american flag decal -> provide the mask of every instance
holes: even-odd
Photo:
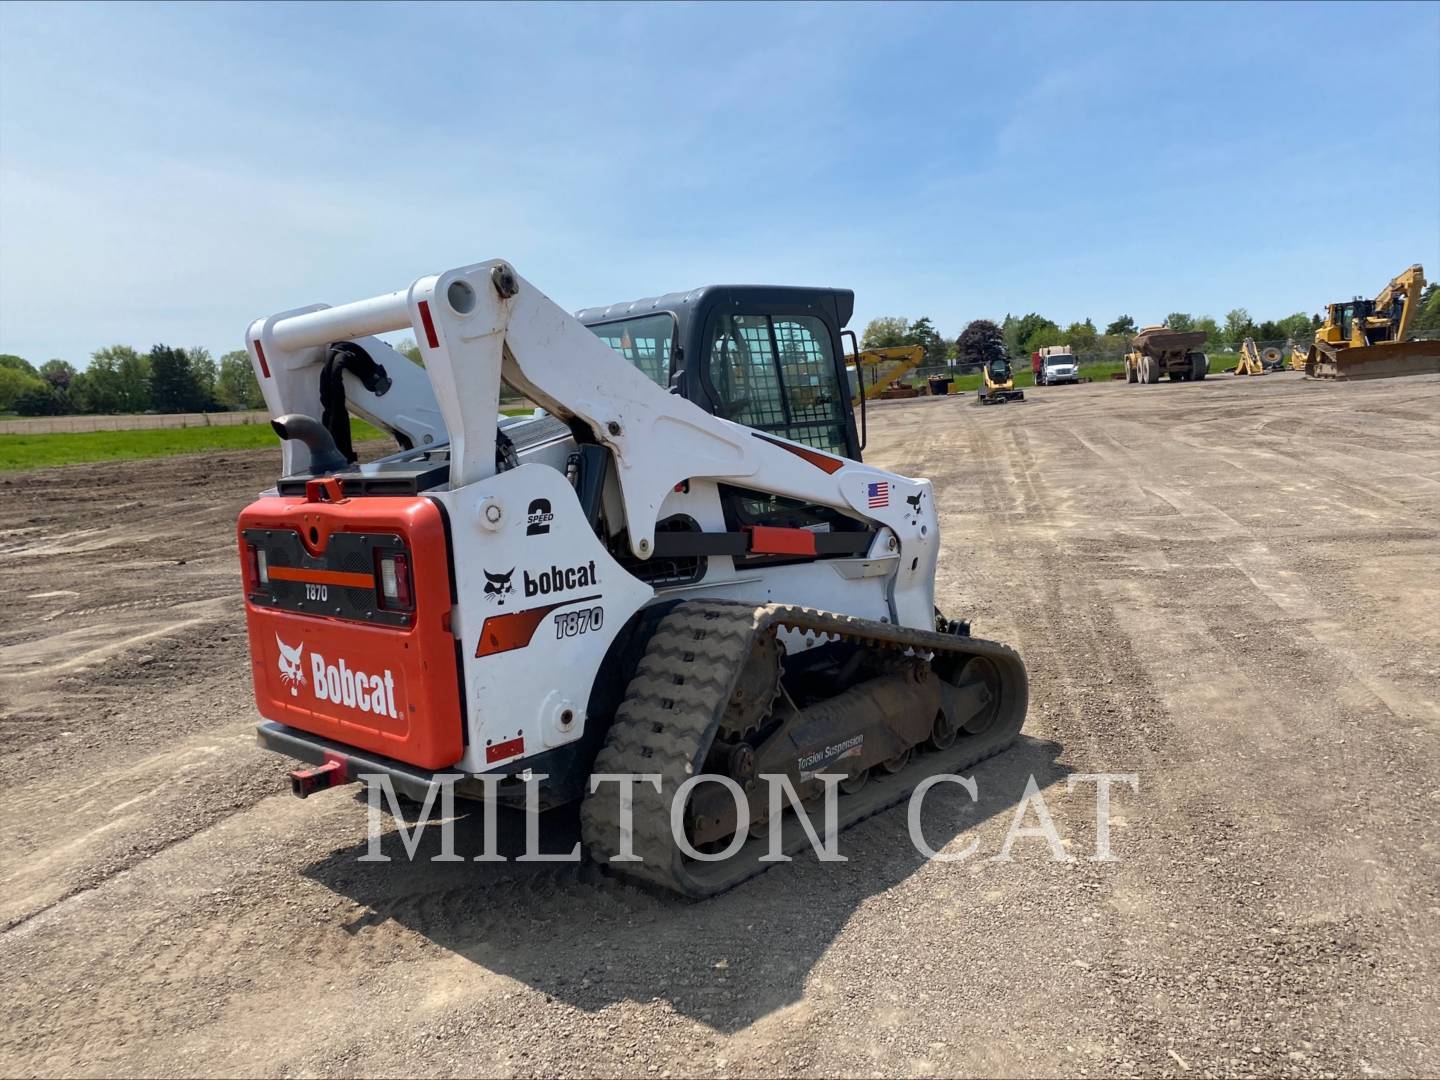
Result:
[[[867,487],[868,501],[868,507],[872,509],[888,507],[890,498],[890,486],[888,481],[868,483]]]

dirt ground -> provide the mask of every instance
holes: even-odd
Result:
[[[8,788],[0,863],[0,1073],[57,1075],[438,1074],[543,1075],[1435,1075],[1440,1062],[1440,376],[1321,386],[1288,374],[1147,387],[1108,383],[1027,391],[1025,403],[980,409],[967,397],[886,404],[871,411],[870,461],[934,480],[942,517],[941,607],[1021,651],[1032,675],[1031,717],[1016,748],[976,770],[979,804],[949,785],[927,799],[923,822],[931,845],[979,849],[963,862],[925,862],[908,843],[903,806],[843,835],[844,865],[799,858],[707,904],[682,904],[617,883],[594,867],[563,864],[363,863],[367,812],[348,787],[301,802],[288,795],[285,761],[255,748],[233,531],[235,513],[275,474],[277,453],[246,453],[59,469],[0,478],[0,763]],[[1074,861],[1056,862],[1043,838],[1018,839],[1008,862],[996,856],[1032,775]],[[1110,863],[1094,862],[1094,786],[1067,778],[1090,772],[1137,773],[1139,792],[1116,791]],[[558,813],[548,827],[556,850],[570,846],[575,823]]]

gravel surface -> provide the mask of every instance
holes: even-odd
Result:
[[[968,397],[889,403],[871,409],[869,461],[934,480],[942,515],[941,608],[1022,651],[1032,676],[1031,716],[1018,746],[976,770],[979,802],[946,785],[929,796],[922,820],[931,846],[978,850],[962,862],[925,862],[908,843],[904,807],[872,818],[842,836],[843,865],[798,858],[709,903],[687,904],[626,886],[587,864],[362,863],[367,813],[351,787],[293,800],[283,760],[256,749],[233,531],[236,512],[274,477],[278,454],[244,453],[56,469],[1,478],[0,760],[10,786],[0,859],[0,1073],[54,1075],[438,1074],[651,1076],[890,1075],[1435,1075],[1440,1064],[1440,377],[1323,386],[1285,374],[1148,387],[1100,384],[1030,390],[1024,403],[977,409]],[[1042,836],[1016,839],[1009,860],[996,859],[1032,776],[1071,861],[1056,861]],[[1139,791],[1115,790],[1109,862],[1097,862],[1093,784],[1070,779],[1091,772],[1136,773]],[[574,842],[575,817],[559,811],[545,824],[554,850]],[[477,822],[459,822],[459,851],[480,851]],[[513,851],[523,827],[505,817],[502,836]]]

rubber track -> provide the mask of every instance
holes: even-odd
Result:
[[[641,782],[633,785],[633,850],[643,861],[610,863],[619,845],[619,801],[614,784],[604,784],[581,805],[582,836],[592,860],[639,880],[697,899],[728,889],[774,865],[745,856],[753,842],[723,864],[686,864],[670,832],[671,802],[679,786],[700,768],[756,635],[790,629],[877,648],[987,657],[996,663],[1002,675],[1001,712],[990,731],[961,740],[944,752],[920,755],[898,776],[872,779],[857,795],[840,797],[840,827],[846,828],[903,800],[921,779],[936,772],[967,768],[1008,747],[1019,733],[1029,695],[1023,663],[1012,649],[994,642],[913,629],[801,607],[706,600],[679,603],[663,618],[649,642],[594,765],[594,773],[661,775],[661,791]],[[787,853],[805,843],[802,833],[795,844],[786,843]]]

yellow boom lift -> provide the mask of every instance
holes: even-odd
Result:
[[[1425,281],[1421,265],[1415,264],[1393,279],[1372,301],[1360,298],[1328,304],[1325,321],[1316,332],[1314,341],[1303,354],[1297,345],[1292,360],[1292,367],[1303,356],[1305,374],[1313,378],[1364,379],[1440,372],[1440,341],[1405,341],[1418,309]]]

